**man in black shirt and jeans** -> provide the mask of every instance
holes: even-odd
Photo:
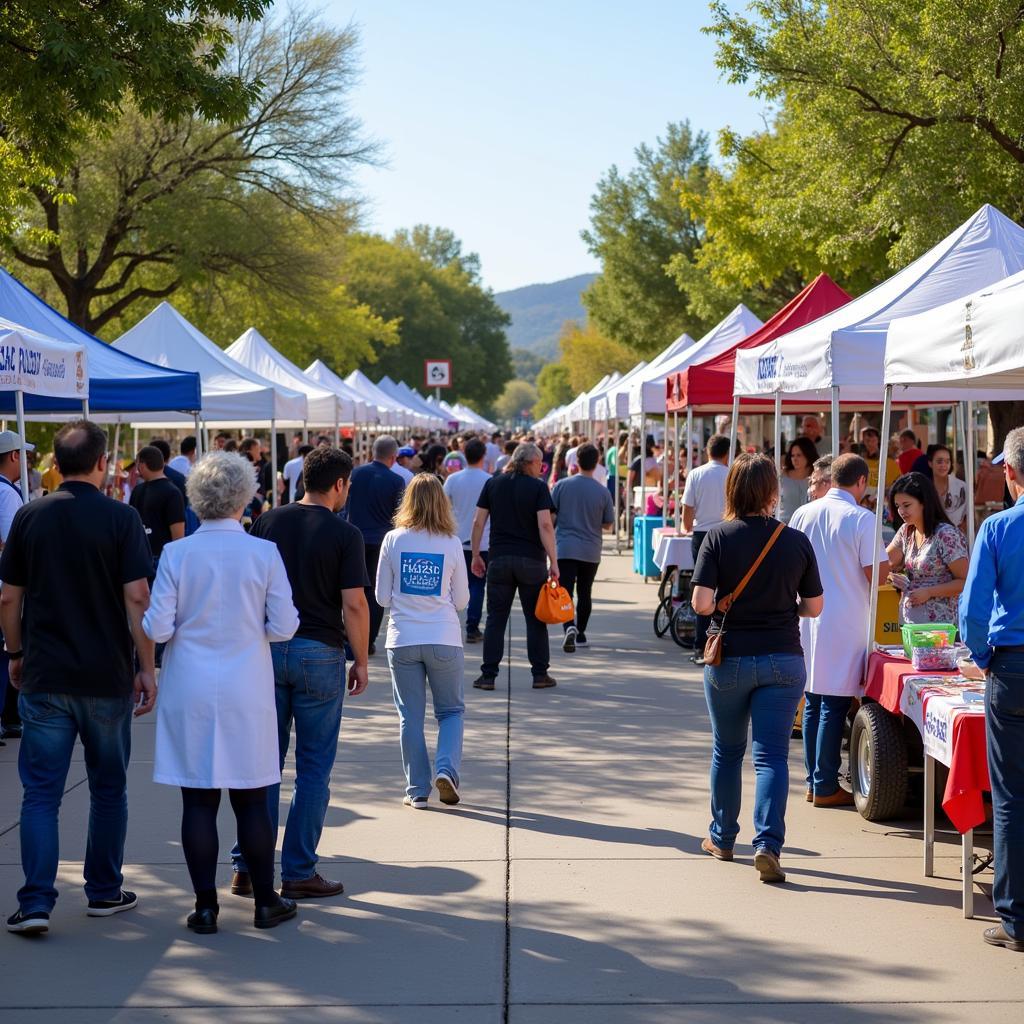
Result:
[[[511,470],[493,477],[483,486],[472,530],[472,572],[487,579],[487,616],[481,674],[472,685],[482,690],[493,690],[504,647],[504,635],[514,597],[518,591],[526,622],[527,647],[535,689],[553,687],[557,682],[548,674],[549,650],[547,626],[536,618],[535,609],[538,596],[549,575],[557,580],[559,576],[554,529],[551,516],[553,505],[548,486],[540,479],[543,463],[542,453],[535,444],[520,444],[512,455]],[[481,553],[483,530],[489,516],[491,523],[488,563],[484,563]]]
[[[353,697],[363,692],[368,684],[368,642],[369,612],[364,591],[367,581],[362,534],[338,516],[348,497],[353,460],[338,448],[319,447],[308,452],[303,465],[304,494],[301,500],[264,513],[253,524],[251,535],[276,543],[285,565],[301,625],[291,640],[272,644],[281,764],[283,768],[294,721],[296,778],[283,841],[281,861],[282,895],[290,899],[329,897],[343,893],[343,883],[323,878],[317,871],[317,849],[330,797],[329,782],[336,756],[345,687],[345,642],[350,645],[355,659],[348,675],[348,693]],[[252,895],[251,879],[237,843],[232,853],[235,872],[231,892],[245,896]],[[276,835],[279,817],[280,785],[269,787],[271,817]]]
[[[55,461],[64,479],[59,490],[24,507],[17,513],[0,561],[0,617],[10,658],[11,683],[19,688],[23,736],[19,753],[19,773],[24,790],[20,822],[21,854],[26,880],[18,894],[19,910],[7,920],[7,930],[25,934],[45,932],[57,897],[58,813],[76,739],[82,740],[90,792],[89,832],[84,871],[89,916],[108,916],[135,907],[138,897],[122,888],[122,865],[127,822],[126,776],[130,752],[130,718],[153,710],[156,699],[152,643],[142,631],[142,618],[149,602],[148,578],[153,560],[140,518],[132,509],[103,495],[99,489],[107,474],[106,432],[84,419],[64,426],[54,438]],[[140,669],[134,670],[133,641]]]
[[[155,577],[157,567],[164,545],[184,537],[185,521],[185,502],[178,488],[164,473],[167,468],[161,451],[155,446],[146,446],[139,451],[136,459],[139,473],[143,482],[132,489],[129,504],[138,511],[148,538],[153,558],[153,568],[151,579]]]

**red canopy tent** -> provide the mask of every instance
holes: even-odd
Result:
[[[705,362],[688,367],[666,378],[666,409],[672,413],[690,408],[696,411],[724,411],[732,408],[736,350],[754,348],[812,321],[846,304],[852,298],[827,275],[821,273],[756,331],[748,336],[731,349]],[[748,403],[752,405],[771,405],[770,401],[761,400]]]

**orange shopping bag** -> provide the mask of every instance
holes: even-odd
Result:
[[[573,621],[574,616],[574,606],[567,590],[556,581],[550,577],[539,593],[535,609],[535,615],[542,622],[552,625]]]

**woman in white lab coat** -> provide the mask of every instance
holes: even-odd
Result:
[[[196,911],[188,917],[187,926],[200,934],[217,931],[216,873],[218,846],[216,819],[222,789],[227,787],[237,823],[239,841],[253,880],[256,928],[270,928],[295,915],[296,903],[280,897],[273,888],[275,836],[270,817],[267,787],[280,782],[277,719],[270,642],[290,639],[299,626],[284,565],[275,544],[246,535],[239,520],[257,488],[254,466],[238,454],[215,451],[196,464],[187,481],[188,496],[201,524],[196,533],[164,547],[143,627],[152,640],[167,643],[159,684],[154,780],[181,787],[183,799],[182,844],[196,896]]]

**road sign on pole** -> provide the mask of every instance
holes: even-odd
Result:
[[[427,388],[448,388],[452,386],[452,366],[450,358],[443,360],[425,360],[425,384]]]

